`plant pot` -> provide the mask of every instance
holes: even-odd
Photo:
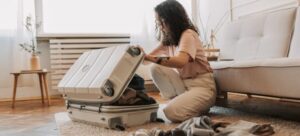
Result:
[[[38,55],[34,54],[33,53],[30,59],[30,66],[31,70],[41,70],[40,63],[40,59]]]

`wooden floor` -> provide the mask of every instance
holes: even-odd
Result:
[[[11,107],[11,102],[0,102],[0,136],[58,136],[58,131],[55,124],[54,115],[55,113],[67,111],[66,110],[63,99],[51,99],[51,106],[42,105],[41,100],[17,101],[13,110]],[[159,102],[163,103],[166,101],[161,98],[157,92],[148,93]]]
[[[54,114],[58,112],[62,112],[66,111],[63,99],[52,99],[52,105],[49,107],[45,105],[41,104],[41,100],[21,101],[17,101],[14,109],[11,108],[11,102],[0,102],[0,136],[57,136],[58,134],[54,119]],[[294,120],[300,119],[299,117],[300,113],[300,103],[294,102],[285,102],[279,101],[275,99],[271,100],[258,98],[252,98],[250,99],[242,95],[229,94],[229,101],[219,100],[218,99],[217,104],[222,106],[235,108],[239,110],[250,112],[255,112],[259,114],[264,114],[276,117],[289,119]],[[160,103],[166,103],[167,101],[161,98],[157,92],[153,92],[149,95],[153,97]]]
[[[54,119],[54,114],[58,112],[62,112],[66,110],[64,105],[64,101],[61,99],[52,99],[52,105],[48,107],[48,106],[42,104],[40,100],[22,101],[17,101],[14,109],[11,108],[11,102],[0,102],[0,136],[57,136],[58,133]]]
[[[284,120],[300,121],[299,114],[300,116],[300,101],[298,100],[290,100],[277,98],[260,96],[254,96],[251,98],[244,94],[229,93],[228,98],[228,100],[221,99],[217,99],[216,105],[223,107],[226,107],[235,109],[246,112],[253,113],[270,116],[272,117],[286,119]]]

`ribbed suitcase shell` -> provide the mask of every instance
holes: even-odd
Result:
[[[118,126],[124,126],[124,127],[143,124],[152,120],[155,120],[158,104],[134,106],[110,106],[110,104],[118,100],[125,90],[133,76],[137,68],[143,60],[144,54],[135,48],[128,45],[124,45],[122,46],[117,46],[85,52],[73,65],[60,82],[58,86],[59,92],[62,93],[67,101],[67,105],[69,116],[73,119],[100,125],[109,128],[118,128]]]
[[[99,109],[98,107],[94,106],[85,106],[83,109],[82,106],[83,105],[69,104],[68,113],[69,116],[72,120],[86,123],[96,125],[101,127],[122,130],[128,127],[140,125],[153,121],[156,121],[157,115],[158,104],[145,105],[133,106],[103,106]]]

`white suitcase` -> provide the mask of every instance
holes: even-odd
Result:
[[[118,46],[86,52],[78,59],[68,71],[58,85],[59,92],[63,94],[66,101],[69,115],[72,120],[86,122],[99,125],[103,127],[122,130],[127,127],[144,124],[145,123],[156,120],[156,113],[158,108],[158,104],[154,104],[133,106],[114,106],[110,105],[118,100],[124,92],[132,78],[139,64],[143,61],[144,55],[139,49],[128,45],[124,46]]]

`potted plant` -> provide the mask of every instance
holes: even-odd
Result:
[[[26,18],[26,22],[25,26],[26,30],[30,35],[30,40],[27,42],[25,42],[18,45],[25,51],[31,54],[30,63],[30,70],[41,70],[40,61],[40,59],[38,55],[41,53],[37,48],[37,44],[36,39],[34,27],[35,26],[32,20],[32,18],[31,16],[27,16]]]

